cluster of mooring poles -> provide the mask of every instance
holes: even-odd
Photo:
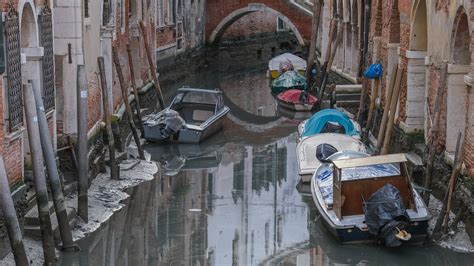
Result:
[[[48,192],[48,183],[52,197],[59,228],[63,251],[78,251],[79,247],[74,243],[64,198],[62,184],[60,179],[54,151],[47,122],[39,80],[31,80],[23,86],[23,96],[28,137],[31,154],[34,182],[45,265],[53,265],[57,263],[49,205]],[[87,135],[88,127],[87,123],[88,115],[88,81],[84,65],[77,65],[77,156],[73,152],[78,172],[78,196],[77,213],[86,224],[89,220],[88,209],[88,189],[90,180],[88,174],[89,169]],[[26,253],[21,230],[11,193],[3,159],[0,155],[0,205],[8,232],[11,248],[16,264],[21,266],[30,264]],[[134,113],[130,105],[128,86],[125,82],[116,46],[112,48],[112,58],[119,81],[130,129],[137,147],[140,160],[145,158],[144,153],[137,130],[143,131],[142,119],[137,87],[135,81],[135,73],[130,45],[127,45],[127,55],[131,86],[135,101],[135,113],[138,123],[138,129],[134,120]],[[115,144],[112,129],[112,115],[113,111],[108,103],[113,96],[107,88],[107,81],[105,77],[104,58],[100,56],[97,60],[99,68],[105,128],[110,160],[111,178],[116,180],[120,178],[119,168],[115,155]],[[140,28],[145,40],[144,42],[148,62],[157,96],[160,110],[164,108],[164,101],[148,41],[145,23],[140,22]],[[43,171],[45,164],[47,172]]]

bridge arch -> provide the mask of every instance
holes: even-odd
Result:
[[[218,43],[225,32],[232,24],[241,18],[248,14],[259,11],[268,12],[274,15],[279,18],[286,23],[290,29],[295,35],[300,45],[305,45],[305,42],[303,36],[293,22],[286,16],[280,12],[263,4],[252,3],[245,7],[236,10],[232,12],[222,19],[210,35],[208,40],[210,44],[214,44]]]

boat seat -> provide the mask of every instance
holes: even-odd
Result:
[[[203,122],[205,121],[214,115],[214,112],[205,110],[194,110],[193,113],[192,119],[195,121]]]

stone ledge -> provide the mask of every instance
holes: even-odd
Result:
[[[424,131],[424,125],[409,125],[404,122],[400,122],[399,125],[399,126],[402,130],[404,133],[409,134],[420,133]]]
[[[471,69],[470,65],[466,65],[452,64],[448,64],[447,74],[468,74]]]

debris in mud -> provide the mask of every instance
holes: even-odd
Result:
[[[471,242],[469,236],[466,231],[465,224],[461,221],[458,225],[458,229],[455,231],[450,230],[449,233],[434,243],[440,246],[446,248],[461,252],[474,252],[474,246]],[[442,202],[431,195],[429,207],[432,217],[429,223],[429,234],[433,233],[432,231],[434,227],[438,216],[442,207]],[[452,211],[449,215],[449,219],[454,219],[455,215]]]

